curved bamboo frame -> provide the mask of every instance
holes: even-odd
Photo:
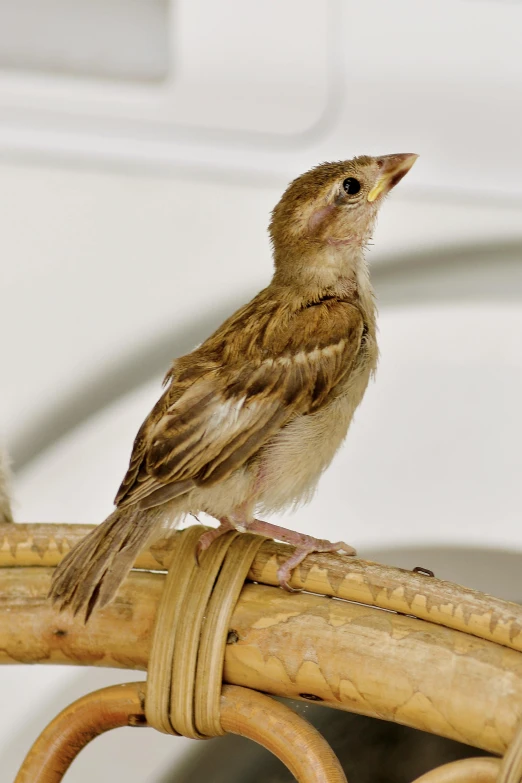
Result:
[[[497,783],[500,766],[500,759],[480,757],[476,758],[463,759],[444,765],[421,776],[413,783]]]
[[[233,686],[224,686],[220,705],[221,723],[225,732],[237,734],[261,744],[280,759],[300,783],[346,783],[346,778],[335,755],[328,744],[308,722],[284,705],[260,693]],[[28,753],[14,783],[59,783],[72,762],[83,748],[97,736],[112,729],[125,726],[147,726],[145,714],[146,683],[138,682],[105,688],[83,697],[62,711],[43,731]]]
[[[320,701],[325,705],[399,722],[502,754],[515,738],[522,716],[522,606],[503,601],[424,575],[339,556],[311,555],[293,576],[292,586],[311,591],[289,594],[275,587],[278,559],[288,555],[285,546],[266,541],[259,549],[248,576],[258,584],[246,584],[232,613],[225,654],[223,682],[283,696]],[[87,526],[41,525],[5,525],[0,531],[0,663],[19,662],[75,663],[141,669],[147,668],[154,621],[166,574],[133,570],[111,605],[93,615],[87,628],[65,615],[56,615],[46,600],[52,569],[70,547],[91,528]],[[496,760],[475,759],[435,770],[422,778],[423,783],[463,783],[468,780],[518,781],[520,758],[498,775],[499,766]],[[175,534],[141,555],[135,564],[139,569],[165,570],[179,541]],[[328,596],[346,599],[332,601]]]

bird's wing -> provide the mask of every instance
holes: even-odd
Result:
[[[161,406],[161,416],[151,414],[138,433],[129,468],[116,499],[116,504],[125,505],[140,502],[145,508],[182,493],[193,487],[213,484],[224,479],[248,460],[279,430],[296,415],[310,413],[320,408],[340,380],[351,368],[360,348],[364,330],[363,317],[354,305],[336,300],[304,308],[293,315],[283,329],[264,330],[256,348],[239,352],[230,349],[225,354],[230,358],[223,365],[205,366],[191,383],[179,391],[175,373]]]

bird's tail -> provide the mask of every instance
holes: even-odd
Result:
[[[13,519],[11,503],[11,495],[10,488],[11,474],[9,464],[9,458],[7,453],[0,445],[0,524],[12,523]]]
[[[99,525],[70,551],[56,568],[53,576],[49,597],[60,610],[71,609],[75,615],[84,611],[86,622],[95,608],[104,606],[111,601],[131,568],[138,554],[145,546],[155,528],[150,515],[134,507],[130,507],[123,509],[116,509],[103,523]]]

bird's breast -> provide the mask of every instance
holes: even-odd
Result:
[[[279,510],[308,501],[311,497],[320,476],[329,464],[345,438],[355,410],[361,402],[371,374],[376,367],[377,351],[375,341],[371,339],[366,341],[351,372],[337,386],[334,394],[320,410],[308,415],[298,416],[283,428],[261,452],[259,464],[260,476],[258,501],[260,510],[265,513]]]

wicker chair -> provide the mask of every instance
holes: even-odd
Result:
[[[192,527],[162,540],[140,556],[114,602],[92,616],[87,627],[80,620],[54,612],[46,599],[52,570],[71,546],[92,528],[83,525],[19,524],[0,525],[0,663],[63,663],[147,670],[147,681],[118,685],[94,692],[70,705],[48,725],[29,751],[15,783],[58,783],[79,751],[96,736],[117,726],[150,726],[162,732],[202,739],[233,732],[255,740],[276,754],[302,783],[340,783],[347,778],[328,744],[307,721],[267,694],[312,701],[326,706],[385,719],[465,742],[496,755],[462,760],[440,767],[417,779],[417,783],[518,783],[522,776],[522,607],[442,580],[423,569],[408,571],[336,555],[311,555],[292,576],[293,594],[277,588],[276,567],[288,548],[253,535],[232,533],[217,540],[196,565],[193,549],[202,527]]]

